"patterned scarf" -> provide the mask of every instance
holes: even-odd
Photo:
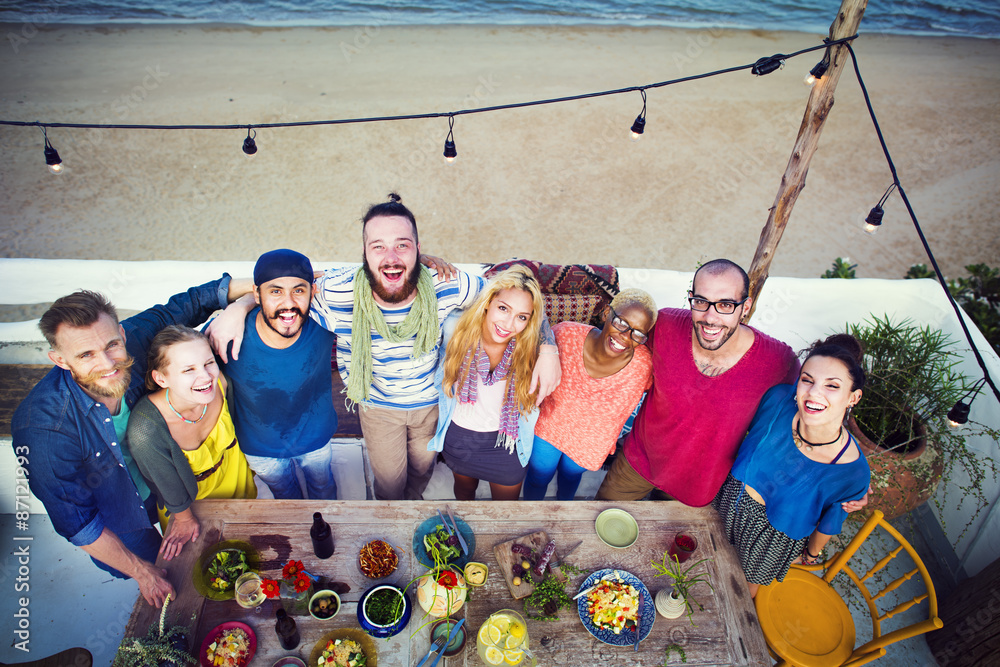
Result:
[[[414,346],[411,358],[417,359],[433,350],[440,336],[440,324],[438,319],[436,294],[429,270],[421,266],[415,298],[405,319],[397,325],[388,326],[383,314],[373,295],[370,283],[363,269],[359,267],[354,278],[354,298],[351,334],[351,357],[347,382],[347,399],[354,403],[364,403],[368,400],[373,377],[372,345],[371,330],[375,330],[385,339],[393,343],[401,343],[414,338]]]
[[[458,396],[460,403],[474,404],[477,399],[477,377],[487,386],[504,381],[511,370],[511,360],[517,339],[512,338],[508,343],[496,368],[491,373],[489,357],[480,343],[473,352],[471,348],[467,353],[460,369],[460,377],[464,378],[459,389]],[[513,453],[518,437],[518,414],[515,391],[516,377],[512,374],[508,384],[505,398],[501,410],[500,425],[496,447],[503,446],[509,453]],[[475,371],[469,371],[474,363]]]

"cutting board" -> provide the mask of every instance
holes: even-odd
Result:
[[[514,599],[520,599],[528,596],[533,592],[534,586],[523,579],[516,587],[513,582],[513,574],[512,570],[515,563],[520,563],[522,556],[511,551],[511,545],[517,543],[534,550],[537,555],[528,559],[537,562],[537,558],[549,542],[549,537],[545,531],[538,531],[500,543],[495,545],[493,550],[501,572]],[[558,562],[558,548],[553,554],[550,562]],[[556,567],[555,572],[556,576],[560,576],[561,572]],[[533,571],[531,577],[535,577]]]

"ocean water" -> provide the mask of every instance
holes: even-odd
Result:
[[[606,25],[789,30],[826,33],[840,5],[836,0],[652,0],[470,0],[458,2],[426,0],[418,5],[404,2],[361,2],[354,0],[312,0],[301,2],[282,0],[222,0],[210,3],[199,0],[32,0],[0,0],[0,22],[15,23],[226,23],[266,26],[414,25],[451,24],[550,25]],[[996,0],[957,0],[948,4],[926,0],[870,0],[861,28],[862,32],[919,35],[943,35],[1000,38],[1000,3]]]

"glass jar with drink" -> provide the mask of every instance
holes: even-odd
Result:
[[[513,610],[505,609],[493,613],[481,626],[477,636],[477,652],[484,665],[536,665],[537,663],[528,646],[528,635],[526,622],[520,614]],[[530,662],[524,663],[525,657]]]

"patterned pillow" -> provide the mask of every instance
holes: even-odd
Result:
[[[617,270],[611,265],[552,265],[530,260],[516,259],[498,263],[483,273],[488,279],[516,264],[528,267],[534,274],[541,286],[549,319],[551,325],[567,320],[589,323],[594,326],[602,326],[600,318],[604,308],[620,290]]]

